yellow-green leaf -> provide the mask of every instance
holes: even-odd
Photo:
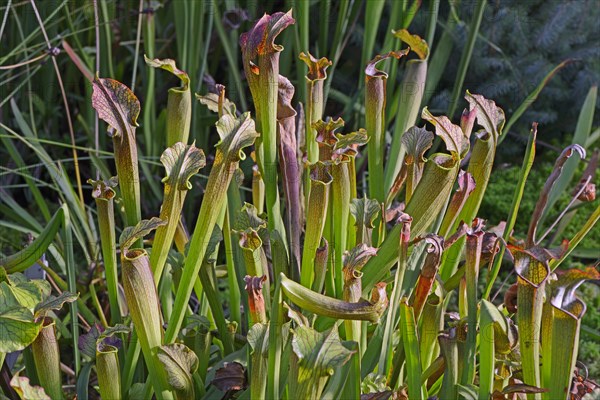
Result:
[[[181,90],[188,90],[189,85],[190,81],[187,73],[181,70],[176,67],[176,62],[171,59],[150,59],[144,54],[144,59],[147,65],[154,68],[160,68],[170,72],[180,79],[183,85]]]
[[[427,42],[419,36],[415,34],[411,34],[407,29],[401,29],[399,30],[393,30],[392,32],[395,36],[401,40],[409,46],[411,50],[417,54],[421,60],[427,59],[429,54],[429,48]]]
[[[162,182],[177,190],[188,190],[192,188],[189,179],[206,165],[206,160],[203,151],[195,146],[195,144],[190,145],[186,145],[182,142],[178,142],[164,151],[160,159],[166,170],[166,175]]]
[[[446,145],[447,150],[455,157],[459,157],[461,158],[465,156],[469,148],[469,138],[465,136],[460,126],[453,124],[447,116],[433,116],[425,106],[422,112],[422,118],[428,121],[434,125],[436,129],[436,135],[442,139]]]
[[[22,400],[51,400],[51,398],[47,395],[42,387],[38,386],[31,386],[29,378],[15,374],[10,382],[11,387],[14,389]]]
[[[197,370],[199,362],[198,358],[193,351],[183,344],[176,343],[160,346],[158,349],[158,357],[165,369],[167,375],[168,383],[175,392],[178,399],[191,399],[195,398],[194,393],[194,384],[192,375]]]
[[[158,227],[166,224],[168,221],[164,221],[157,217],[154,217],[149,220],[143,220],[139,222],[136,226],[132,227],[126,227],[123,231],[120,237],[119,242],[121,250],[127,249],[139,239],[142,238]]]

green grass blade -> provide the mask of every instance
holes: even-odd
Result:
[[[245,87],[244,87],[238,65],[233,54],[231,43],[229,42],[227,34],[223,25],[218,2],[213,0],[214,23],[218,36],[222,43],[222,48],[230,66],[229,70],[232,74],[236,90],[239,96],[239,102],[242,110],[247,110],[248,107],[245,95],[246,91]]]
[[[598,92],[598,86],[593,86],[589,90],[580,112],[572,141],[572,144],[577,144],[584,146],[591,132],[593,124]],[[581,157],[577,153],[575,157],[571,157],[564,165],[560,176],[551,189],[543,217],[541,223],[548,215],[548,211],[553,209],[556,202],[563,192],[569,188]]]
[[[477,0],[477,5],[473,15],[469,29],[469,34],[468,39],[460,59],[457,76],[455,80],[447,113],[447,114],[451,119],[458,106],[458,101],[463,89],[463,85],[471,59],[473,50],[478,34],[487,2],[487,0]]]
[[[552,271],[553,271],[571,254],[581,241],[589,232],[600,219],[600,204],[590,216],[584,225],[577,233],[569,242],[569,246],[567,251],[558,259],[552,260],[549,265]]]
[[[272,399],[277,399],[281,398],[280,393],[281,381],[280,381],[282,373],[281,368],[282,354],[284,345],[282,336],[279,330],[283,328],[284,315],[282,294],[281,291],[280,280],[276,280],[276,284],[272,301],[271,312],[269,326],[269,347],[268,351],[267,380],[267,398]]]
[[[24,249],[10,256],[3,260],[1,265],[8,273],[21,272],[28,268],[37,262],[53,241],[61,225],[64,225],[65,215],[68,210],[66,206],[62,206],[53,216],[44,229],[32,243]],[[67,242],[66,246],[73,244]],[[75,289],[72,293],[76,293]],[[64,260],[66,261],[68,265],[68,260]]]
[[[361,66],[366,66],[367,63],[373,56],[377,34],[379,27],[379,22],[381,18],[385,3],[385,0],[371,0],[366,2],[364,33],[363,38],[363,44],[361,56]]]
[[[409,396],[412,399],[423,399],[427,398],[423,389],[421,382],[421,365],[419,349],[419,341],[416,322],[414,316],[413,308],[408,305],[405,298],[400,304],[400,326],[406,357],[406,370],[408,377],[407,381]]]
[[[61,208],[63,211],[63,240],[65,244],[65,259],[68,282],[68,290],[72,293],[78,293],[77,287],[75,263],[73,249],[72,231],[71,228],[70,216],[67,205],[63,205]],[[78,311],[78,302],[72,302],[69,307],[71,319],[72,348],[76,374],[79,373],[81,366],[81,358],[78,344],[79,338]]]

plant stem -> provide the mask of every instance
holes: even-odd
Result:
[[[478,305],[477,290],[479,271],[483,240],[483,231],[479,231],[471,235],[467,235],[466,254],[466,280],[467,288],[466,292],[467,296],[467,320],[468,326],[464,366],[461,379],[462,384],[472,384],[475,374],[475,363],[478,316]]]
[[[121,321],[121,314],[119,302],[117,261],[116,250],[116,239],[114,213],[114,199],[115,192],[111,189],[104,186],[105,190],[102,190],[103,183],[100,183],[96,190],[100,189],[100,193],[95,191],[93,195],[100,194],[94,197],[98,213],[98,223],[105,274],[110,307],[111,319],[111,324],[114,325]]]
[[[321,161],[311,167],[311,189],[309,199],[307,206],[306,219],[307,222],[302,261],[301,276],[301,284],[307,288],[311,288],[314,277],[314,262],[316,255],[317,248],[319,247],[324,228],[329,195],[329,187],[333,179],[329,173],[327,167]]]

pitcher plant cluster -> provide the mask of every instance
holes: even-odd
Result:
[[[92,81],[92,104],[112,138],[116,176],[91,180],[108,306],[100,317],[58,277],[63,293],[55,298],[46,281],[28,279],[22,274],[55,240],[70,241],[69,204],[62,206],[30,246],[2,262],[0,281],[0,356],[25,348],[30,357],[23,374],[14,376],[11,387],[23,398],[64,398],[55,313],[67,302],[73,322],[80,318],[96,323],[86,332],[73,332],[82,372],[94,375],[102,399],[152,398],[349,399],[566,399],[574,383],[581,319],[587,306],[576,296],[576,288],[586,280],[600,278],[597,265],[584,270],[559,268],[600,217],[599,206],[575,237],[566,239],[560,248],[546,248],[538,225],[546,213],[553,188],[568,160],[587,157],[581,145],[565,148],[541,192],[527,232],[512,232],[536,150],[537,124],[533,125],[506,223],[490,227],[478,212],[490,178],[507,117],[494,101],[466,91],[466,106],[458,122],[422,107],[429,57],[428,42],[402,28],[392,33],[403,46],[375,56],[364,65],[364,129],[348,131],[342,117],[325,115],[325,89],[332,61],[303,51],[296,60],[306,71],[304,104],[297,103],[294,84],[278,72],[283,49],[276,38],[295,21],[290,12],[265,15],[239,40],[243,70],[254,106],[242,111],[228,98],[225,86],[217,84],[214,92],[192,96],[190,77],[170,59],[146,59],[147,66],[173,74],[181,84],[168,90],[165,143],[152,144],[166,148],[159,159],[164,167],[162,206],[144,220],[136,133],[141,107],[135,95],[124,83],[96,75]],[[193,101],[215,113],[218,142],[214,148],[197,149],[191,131]],[[198,188],[199,172],[207,176],[194,224],[181,218],[187,195]],[[514,268],[516,283],[505,291],[504,301],[492,301],[502,261]],[[387,115],[389,65],[403,73],[394,115]],[[578,202],[594,200],[594,168],[587,168],[572,199]],[[247,175],[241,165],[255,165]],[[598,152],[588,162],[597,164]]]

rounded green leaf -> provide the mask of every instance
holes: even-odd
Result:
[[[192,375],[197,370],[199,362],[198,358],[194,352],[186,346],[182,344],[177,343],[173,344],[164,345],[158,348],[158,358],[164,366],[167,376],[168,383],[176,393],[178,399],[190,399],[194,398],[194,384]]]
[[[22,350],[33,342],[37,336],[40,330],[41,324],[35,322],[31,311],[25,307],[19,306],[8,309],[4,309],[0,304],[0,353],[7,353]]]

